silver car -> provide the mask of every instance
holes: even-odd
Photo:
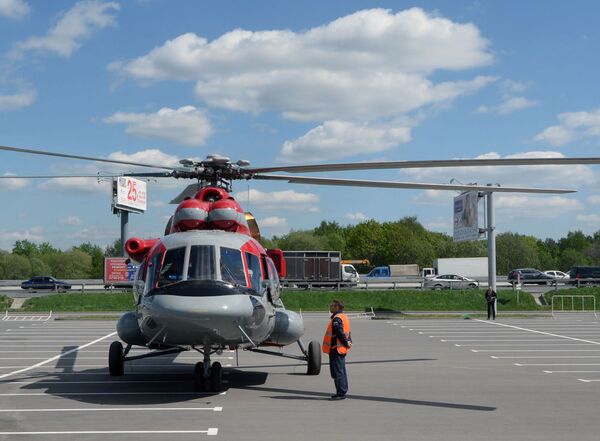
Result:
[[[479,282],[459,275],[449,274],[445,274],[443,275],[439,275],[425,280],[423,287],[430,289],[474,289],[479,287]]]

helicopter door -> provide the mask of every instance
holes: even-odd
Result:
[[[262,279],[262,274],[260,262],[259,258],[255,255],[249,252],[245,252],[246,264],[248,271],[249,277],[251,284],[251,288],[261,295],[263,294]]]
[[[270,291],[271,299],[272,303],[276,303],[280,297],[280,283],[277,270],[273,262],[269,257],[263,260],[266,261],[266,265],[268,273],[269,284],[271,288]]]

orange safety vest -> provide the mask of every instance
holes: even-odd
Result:
[[[342,320],[343,328],[343,332],[346,339],[351,343],[351,336],[350,321],[348,317],[343,313],[339,313],[334,316],[331,320],[326,331],[323,341],[322,350],[324,353],[329,354],[332,347],[331,342],[333,337],[333,319],[337,317]],[[348,353],[349,348],[337,341],[335,346],[332,346],[337,350],[338,354],[343,355]]]

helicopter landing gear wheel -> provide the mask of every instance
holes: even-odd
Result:
[[[308,364],[307,371],[307,375],[319,375],[321,368],[321,350],[319,342],[315,341],[311,341],[308,347],[307,354],[307,360]]]
[[[124,376],[124,364],[123,347],[122,343],[118,341],[115,341],[111,343],[109,350],[109,372],[111,376]]]
[[[212,364],[210,371],[210,384],[212,392],[220,392],[222,388],[222,368],[221,363],[217,362]]]
[[[204,364],[203,362],[199,362],[195,364],[194,375],[194,390],[198,392],[203,392],[204,390]]]
[[[195,365],[194,378],[194,389],[198,392],[220,392],[222,389],[222,365],[218,362],[213,363],[209,369],[208,376],[205,375],[204,362],[199,362]]]

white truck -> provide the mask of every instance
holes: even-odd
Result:
[[[459,275],[471,278],[478,278],[487,277],[488,273],[488,257],[468,257],[466,258],[439,258],[434,260],[433,265],[436,275],[449,274]]]

